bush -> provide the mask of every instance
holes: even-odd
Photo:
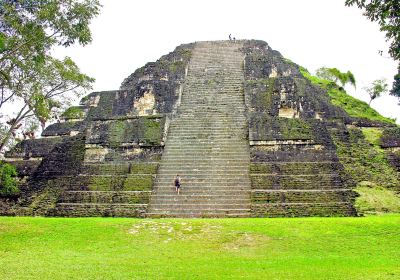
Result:
[[[8,163],[0,162],[0,195],[3,196],[11,196],[15,195],[19,193],[19,189],[17,185],[17,172],[15,166],[12,165]]]

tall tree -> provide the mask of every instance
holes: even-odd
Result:
[[[320,78],[335,82],[337,85],[339,81],[342,87],[349,83],[355,87],[356,87],[356,81],[354,76],[351,71],[343,72],[342,72],[336,68],[332,68],[322,67],[316,70],[316,76],[320,77]]]
[[[357,7],[364,10],[364,15],[372,21],[377,22],[380,26],[380,30],[385,33],[386,40],[390,42],[389,49],[389,53],[393,59],[399,61],[398,72],[394,78],[394,82],[390,94],[400,98],[400,28],[400,0],[346,0],[344,5],[349,6],[357,5]]]
[[[50,118],[55,109],[61,106],[65,100],[72,98],[71,93],[76,96],[80,94],[85,90],[90,88],[94,79],[82,73],[74,62],[68,57],[60,60],[51,56],[52,47],[59,46],[68,47],[75,43],[86,46],[92,39],[89,24],[94,17],[98,15],[100,7],[98,0],[1,0],[0,5],[0,112],[4,115],[4,105],[21,104],[15,116],[2,124],[3,132],[0,142],[0,153],[14,136],[16,131],[21,128],[25,119],[32,118],[43,124]]]

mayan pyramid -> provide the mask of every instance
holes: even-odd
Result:
[[[363,128],[376,128],[383,134],[380,146],[397,179],[389,179],[388,187],[398,188],[400,162],[400,129],[394,124],[379,116],[375,119],[358,117],[350,114],[326,92],[332,89],[341,94],[345,94],[342,89],[334,85],[318,85],[303,68],[285,58],[262,40],[198,42],[179,46],[172,52],[138,69],[123,81],[119,90],[91,93],[82,99],[79,106],[70,107],[64,114],[62,122],[52,124],[43,131],[41,138],[25,140],[6,153],[7,160],[16,166],[21,178],[21,195],[15,200],[3,200],[0,204],[1,215],[164,217],[266,217],[289,216],[357,216],[354,204],[356,194],[353,190],[360,178],[351,171],[363,159],[358,159],[359,153],[370,155],[373,147],[365,140]],[[177,173],[182,176],[182,190],[180,196],[175,193],[173,181]],[[380,167],[364,166],[367,170],[355,174],[365,174],[366,179]]]

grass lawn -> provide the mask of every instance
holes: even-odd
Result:
[[[0,217],[0,279],[320,279],[400,279],[400,215],[388,215],[357,218],[303,218],[281,219],[167,219],[158,220],[114,218],[43,218],[21,217]]]

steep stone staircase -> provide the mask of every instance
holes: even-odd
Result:
[[[239,42],[198,42],[194,48],[182,97],[181,103],[176,116],[171,123],[156,181],[147,216],[152,217],[245,217],[250,216],[250,188],[249,167],[250,161],[248,140],[246,139],[247,129],[243,91],[243,54],[238,50],[243,45]],[[177,173],[182,177],[182,187],[180,196],[176,194],[173,182]]]

